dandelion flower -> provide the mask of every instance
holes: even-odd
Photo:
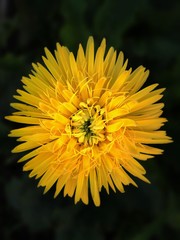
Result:
[[[5,118],[12,121],[25,124],[22,128],[12,130],[9,136],[18,138],[20,144],[13,149],[14,153],[28,151],[18,162],[26,162],[22,171],[30,171],[30,176],[40,180],[38,185],[45,188],[45,193],[55,184],[56,188],[54,198],[63,190],[64,194],[74,198],[76,203],[81,200],[88,205],[90,192],[95,205],[100,206],[100,191],[104,187],[109,195],[109,190],[124,192],[124,186],[131,184],[137,186],[132,178],[136,177],[148,183],[148,179],[144,176],[146,171],[138,161],[144,161],[164,151],[148,145],[170,143],[172,139],[167,136],[165,131],[159,130],[167,120],[161,116],[164,104],[158,102],[162,97],[163,89],[154,90],[159,84],[155,84],[142,88],[150,72],[140,65],[136,70],[127,69],[127,64],[121,51],[118,55],[112,46],[106,53],[106,42],[104,38],[95,53],[93,37],[89,37],[85,51],[80,43],[76,58],[66,47],[58,43],[54,56],[45,48],[46,57],[42,57],[44,64],[33,64],[33,70],[29,77],[22,77],[23,90],[17,90],[18,95],[13,96],[20,102],[10,104],[17,111]]]

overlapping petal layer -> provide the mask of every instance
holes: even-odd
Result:
[[[90,36],[85,52],[80,44],[76,57],[65,47],[58,43],[54,56],[45,48],[46,57],[43,57],[44,66],[39,63],[33,65],[34,71],[27,77],[23,77],[23,90],[17,90],[18,95],[14,96],[20,103],[12,103],[12,107],[17,110],[12,116],[7,116],[9,120],[25,124],[22,128],[11,131],[10,136],[17,137],[20,144],[14,148],[13,152],[29,151],[18,161],[25,162],[23,171],[31,171],[30,177],[40,178],[39,185],[45,187],[45,193],[56,183],[55,198],[64,188],[64,196],[75,196],[75,203],[81,200],[87,205],[89,200],[88,194],[90,190],[95,206],[100,206],[100,192],[103,186],[109,194],[109,187],[116,191],[124,192],[124,185],[132,184],[137,186],[131,176],[137,177],[146,182],[150,181],[144,176],[146,172],[138,160],[147,160],[157,154],[161,154],[162,150],[148,145],[168,143],[172,140],[167,136],[165,131],[159,130],[167,120],[161,117],[163,104],[158,102],[162,96],[163,89],[156,89],[159,84],[155,84],[142,88],[150,72],[141,66],[135,70],[127,69],[127,59],[124,63],[124,57],[121,51],[118,56],[112,46],[106,54],[105,38],[95,53],[94,49],[94,40]]]

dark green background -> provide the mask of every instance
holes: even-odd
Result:
[[[180,162],[179,149],[180,91],[180,1],[176,0],[167,1],[159,0],[110,0],[102,1],[64,0],[60,1],[30,0],[0,0],[0,108],[1,112],[0,131],[1,141],[0,156],[0,183],[1,187],[0,198],[0,239],[7,240],[11,239],[78,240],[150,240],[178,239],[180,233],[180,215],[179,172]],[[164,115],[169,121],[164,128],[174,140],[172,144],[160,146],[165,150],[164,154],[142,164],[147,170],[147,176],[153,184],[149,185],[138,180],[139,189],[128,185],[124,194],[111,192],[109,196],[103,190],[101,194],[102,205],[98,208],[94,207],[92,200],[87,207],[81,203],[74,205],[72,198],[63,198],[61,193],[54,201],[53,197],[54,187],[47,195],[42,195],[43,189],[36,188],[37,180],[27,178],[28,174],[22,172],[22,164],[16,164],[20,155],[11,153],[11,149],[16,145],[16,141],[7,137],[8,132],[12,129],[21,126],[4,120],[4,116],[10,114],[13,110],[8,106],[13,100],[12,96],[17,88],[21,88],[21,76],[30,74],[31,62],[41,61],[41,57],[44,53],[44,47],[47,46],[51,51],[55,48],[55,44],[59,41],[76,53],[79,41],[85,44],[89,35],[93,35],[97,46],[103,37],[107,37],[107,47],[114,46],[118,51],[122,49],[129,61],[129,66],[135,68],[142,64],[149,69],[151,73],[147,85],[156,82],[167,89],[163,99],[165,103]]]

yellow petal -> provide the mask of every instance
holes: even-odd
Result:
[[[119,119],[117,120],[111,121],[111,123],[107,125],[106,129],[108,133],[114,132],[119,130],[120,128],[125,127],[132,127],[136,126],[136,124],[134,120],[128,119]]]
[[[100,205],[100,200],[98,188],[97,182],[97,178],[95,169],[91,169],[90,174],[90,188],[92,197],[95,205],[98,206]]]
[[[94,39],[91,37],[90,36],[87,43],[86,52],[87,68],[87,70],[90,76],[91,75],[92,75],[94,71]]]

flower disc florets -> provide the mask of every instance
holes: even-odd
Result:
[[[71,120],[70,126],[71,128],[71,134],[78,139],[78,142],[85,145],[89,145],[91,146],[105,140],[105,118],[104,113],[105,115],[105,110],[98,105],[90,104],[82,102],[80,104],[80,108],[77,112],[72,115]]]

